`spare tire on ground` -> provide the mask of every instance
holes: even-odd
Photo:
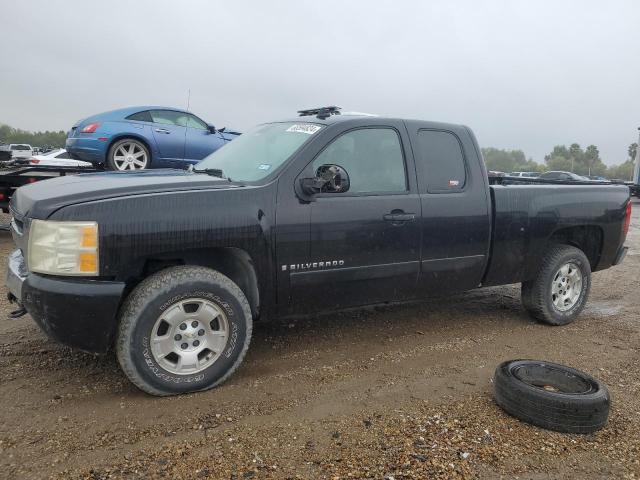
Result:
[[[604,427],[608,418],[610,403],[610,397],[607,387],[596,379],[585,373],[566,366],[539,360],[512,360],[503,363],[496,369],[494,377],[494,394],[496,403],[514,417],[537,426],[556,431],[570,433],[591,433]]]

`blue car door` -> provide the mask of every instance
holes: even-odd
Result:
[[[194,115],[188,114],[186,118],[186,131],[185,154],[184,158],[187,163],[196,163],[225,144],[226,142],[218,132],[212,133],[206,123]]]
[[[183,163],[185,155],[185,142],[186,128],[184,125],[184,119],[185,113],[168,110],[153,110],[150,111],[153,122],[152,130],[158,153],[158,157],[154,159],[154,166],[158,167],[179,166]]]

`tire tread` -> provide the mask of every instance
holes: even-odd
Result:
[[[199,390],[210,389],[224,382],[228,377],[232,375],[242,362],[248,349],[252,334],[252,319],[250,307],[247,298],[239,287],[229,278],[217,271],[205,267],[193,266],[175,266],[160,271],[143,280],[129,295],[120,309],[118,331],[116,345],[116,354],[122,370],[131,382],[141,390],[155,396],[167,396],[176,394],[171,392],[163,391],[148,384],[136,369],[131,359],[130,351],[131,347],[131,332],[137,318],[150,298],[160,292],[168,290],[170,286],[183,281],[190,281],[199,276],[218,283],[228,289],[240,303],[247,322],[245,340],[240,353],[233,365],[223,376],[214,383]]]
[[[574,311],[570,317],[564,317],[559,319],[549,307],[547,302],[547,298],[549,286],[545,280],[550,271],[558,268],[561,258],[569,254],[577,256],[584,264],[589,265],[588,259],[581,250],[570,245],[558,244],[552,246],[543,258],[534,278],[531,280],[523,282],[521,288],[521,299],[524,307],[532,317],[542,322],[552,325],[564,325],[574,320],[580,313],[584,307],[588,298],[590,287],[590,279],[587,285],[583,285],[587,290],[580,305]]]
[[[497,404],[508,413],[521,420],[546,429],[569,433],[591,433],[604,427],[608,419],[610,404],[610,398],[607,388],[597,380],[585,374],[570,368],[572,375],[577,373],[588,378],[597,385],[597,390],[586,394],[557,394],[530,387],[510,373],[510,363],[523,361],[516,360],[502,363],[496,370],[494,376],[494,398]]]

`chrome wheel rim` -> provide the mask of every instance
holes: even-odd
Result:
[[[128,170],[133,170],[146,169],[148,162],[148,156],[146,151],[142,145],[136,142],[124,142],[117,147],[114,153],[113,160],[117,170],[123,171]]]
[[[154,325],[151,337],[151,350],[154,360],[164,369],[174,374],[183,375],[199,373],[214,364],[225,349],[229,335],[229,325],[227,317],[222,309],[211,301],[201,298],[191,298],[175,302],[161,314]]]
[[[569,262],[560,267],[554,276],[551,289],[552,298],[552,302],[555,308],[559,311],[567,311],[575,306],[579,299],[583,288],[582,273],[580,268],[574,262]]]

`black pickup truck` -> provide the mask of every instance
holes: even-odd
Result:
[[[555,325],[570,323],[587,302],[592,272],[618,265],[626,254],[625,239],[632,210],[626,185],[589,184],[512,184],[490,185],[478,144],[466,126],[359,115],[340,115],[335,107],[306,111],[292,120],[263,124],[203,160],[195,169],[97,173],[63,177],[20,187],[11,201],[12,233],[18,248],[9,258],[7,283],[11,299],[19,303],[50,336],[70,346],[92,352],[105,352],[114,347],[123,371],[136,386],[151,394],[164,395],[210,388],[224,381],[241,363],[249,344],[254,320],[387,302],[399,302],[494,285],[522,283],[522,304],[536,319]]]

